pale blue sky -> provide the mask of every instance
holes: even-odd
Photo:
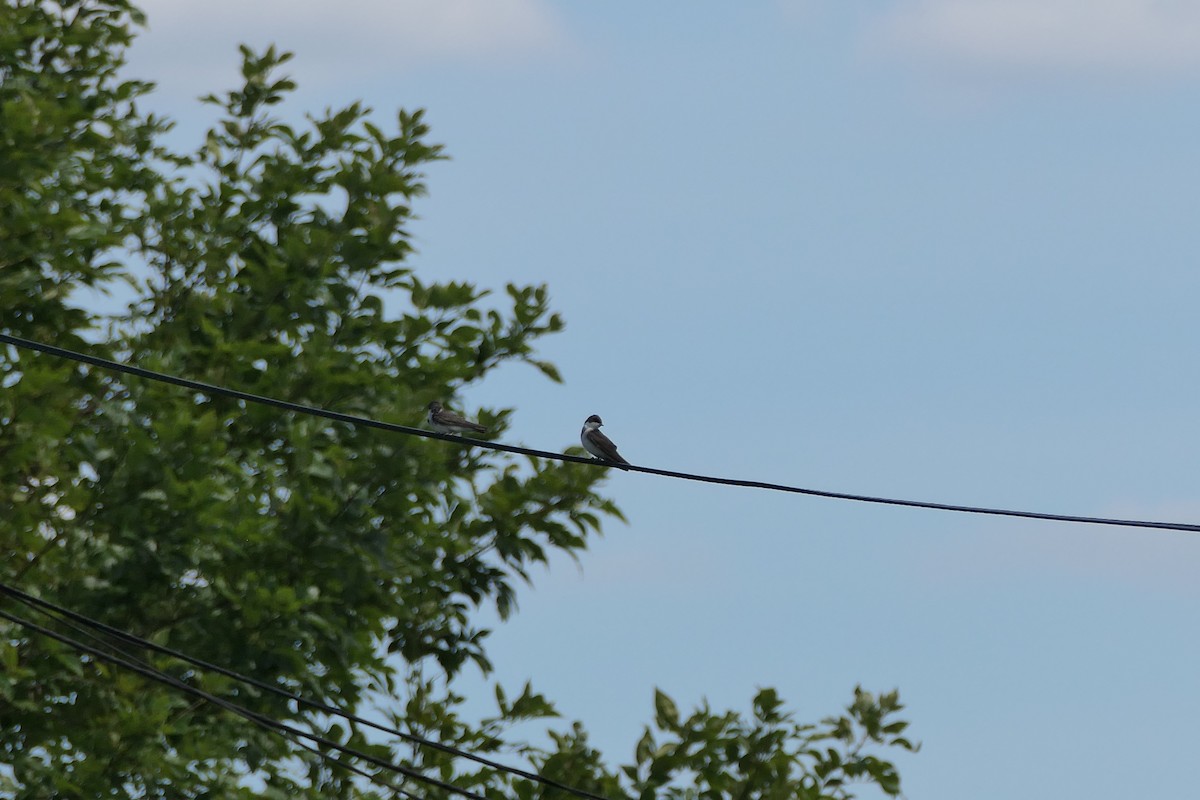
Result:
[[[1200,521],[1196,359],[1200,176],[1200,4],[1123,0],[941,0],[552,4],[539,0],[368,0],[189,4],[151,0],[149,32],[135,50],[133,69],[162,83],[156,106],[179,120],[178,142],[197,143],[206,117],[190,97],[234,84],[237,42],[294,49],[301,90],[288,115],[364,97],[387,122],[396,107],[422,107],[453,160],[433,167],[414,231],[421,273],[500,287],[506,280],[546,281],[568,327],[542,350],[561,366],[566,385],[550,385],[529,368],[508,368],[462,397],[464,407],[516,406],[514,441],[554,450],[576,442],[580,423],[595,412],[631,462],[852,492],[1080,514]],[[900,689],[923,752],[899,759],[908,797],[930,800],[1193,795],[1196,747],[1200,539],[1193,535],[1053,524],[868,506],[616,474],[608,486],[631,522],[611,525],[577,568],[563,560],[521,593],[521,613],[491,638],[499,678],[514,688],[529,678],[571,718],[582,719],[611,760],[628,760],[659,686],[681,703],[745,707],[757,686],[775,685],[803,719],[839,711],[857,682],[872,690]]]

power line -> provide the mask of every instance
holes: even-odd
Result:
[[[301,404],[162,373],[6,334],[0,332],[0,342],[116,372],[183,387],[203,394],[222,396],[358,426],[369,427],[401,434],[442,440],[465,445],[560,461],[608,467],[604,462],[589,458],[445,434]],[[846,501],[983,515],[1137,528],[1200,532],[1200,524],[1189,524],[1038,512],[891,498],[806,488],[770,482],[718,477],[636,465],[621,465],[623,470],[703,483],[759,489]]]
[[[73,630],[117,655],[161,676],[175,689],[183,682],[110,642],[105,640],[82,625],[76,624],[69,619],[71,612],[61,608],[61,614],[56,614],[52,603],[42,602],[15,589],[11,594],[30,609]],[[418,796],[393,783],[380,775],[371,773],[355,765],[335,758],[332,754],[324,752],[295,736],[285,732],[280,732],[297,746],[340,768],[365,778],[377,785],[383,786],[410,800],[424,800]],[[250,711],[243,706],[224,700],[220,706],[249,719]],[[274,727],[266,726],[256,720],[249,720],[274,732],[278,732]]]
[[[0,581],[0,592],[30,607],[44,609],[139,647],[165,655],[287,699],[312,709],[337,716],[356,723],[397,737],[405,742],[437,750],[450,755],[466,759],[487,767],[548,786],[587,800],[609,800],[604,796],[574,787],[527,770],[507,765],[467,751],[372,721],[323,702],[315,701],[265,682],[145,639],[23,591],[23,590]]]
[[[209,702],[270,730],[295,737],[300,737],[370,764],[471,800],[488,800],[485,796],[442,780],[425,775],[418,771],[356,750],[314,733],[309,732],[238,705],[172,677],[155,669],[90,646],[56,631],[0,609],[0,617],[39,634],[55,640],[77,651],[134,672],[152,680]]]

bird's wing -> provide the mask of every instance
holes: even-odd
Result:
[[[434,419],[437,423],[448,426],[454,426],[461,427],[480,432],[486,432],[486,427],[470,421],[459,415],[444,409],[434,414]]]
[[[589,440],[603,455],[608,460],[616,463],[629,464],[618,452],[616,445],[604,434],[597,430],[592,430],[588,432]]]

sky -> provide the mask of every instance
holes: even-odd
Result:
[[[1200,428],[1195,414],[1200,175],[1200,3],[1153,0],[780,0],[738,3],[559,3],[536,0],[261,0],[257,2],[144,0],[150,28],[134,46],[128,72],[159,82],[150,106],[178,120],[175,143],[196,146],[211,115],[194,98],[236,86],[238,43],[292,49],[299,92],[280,112],[291,119],[363,98],[386,124],[399,108],[421,108],[452,159],[432,166],[413,228],[418,275],[500,288],[508,281],[545,282],[568,327],[539,350],[563,370],[562,386],[523,366],[505,367],[455,400],[458,408],[516,407],[511,442],[557,450],[576,442],[582,419],[596,412],[625,457],[637,464],[855,493],[1081,515],[1200,522]],[[897,757],[907,797],[929,800],[1193,795],[1196,747],[1200,538],[1193,534],[1031,521],[875,506],[615,473],[607,487],[630,521],[610,524],[578,564],[558,558],[519,593],[520,613],[490,637],[497,678],[514,692],[528,679],[570,719],[581,719],[612,764],[628,762],[661,687],[683,707],[746,708],[758,686],[775,686],[801,720],[840,712],[857,684],[875,692],[898,688],[922,752]]]

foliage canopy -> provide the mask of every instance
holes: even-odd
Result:
[[[890,795],[900,791],[893,766],[867,752],[877,744],[907,747],[896,696],[859,693],[845,715],[814,727],[794,724],[770,689],[757,694],[751,719],[700,709],[684,720],[664,693],[631,765],[611,772],[579,726],[553,734],[550,750],[508,742],[511,724],[555,713],[530,687],[513,700],[498,689],[498,715],[474,724],[461,720],[451,682],[466,664],[490,667],[472,609],[493,603],[505,617],[513,608],[514,582],[555,549],[578,554],[617,507],[598,491],[604,470],[446,447],[181,391],[7,348],[0,353],[0,538],[4,580],[118,627],[334,705],[353,709],[375,701],[401,727],[482,753],[520,752],[557,779],[616,797],[846,797],[845,780],[869,779]],[[272,113],[294,85],[276,73],[288,54],[243,50],[242,87],[208,99],[219,118],[195,152],[173,152],[161,143],[169,125],[137,105],[153,86],[118,75],[141,13],[124,0],[9,1],[0,11],[0,326],[13,334],[130,360],[149,368],[373,417],[411,423],[431,399],[449,399],[505,362],[524,361],[558,381],[555,368],[534,355],[538,337],[563,329],[544,286],[506,286],[503,303],[468,282],[420,280],[409,265],[411,205],[423,192],[422,167],[442,157],[420,113],[401,111],[387,131],[358,103],[291,126]],[[21,798],[354,798],[386,795],[270,733],[6,624],[0,651],[0,791]],[[260,692],[157,658],[155,666],[268,715],[494,796],[532,797],[541,790],[487,769],[471,771],[436,752],[410,752]],[[120,285],[134,296],[127,312],[101,319],[80,304],[81,293]],[[512,409],[484,408],[478,416],[502,434]],[[447,683],[426,676],[435,663]]]

